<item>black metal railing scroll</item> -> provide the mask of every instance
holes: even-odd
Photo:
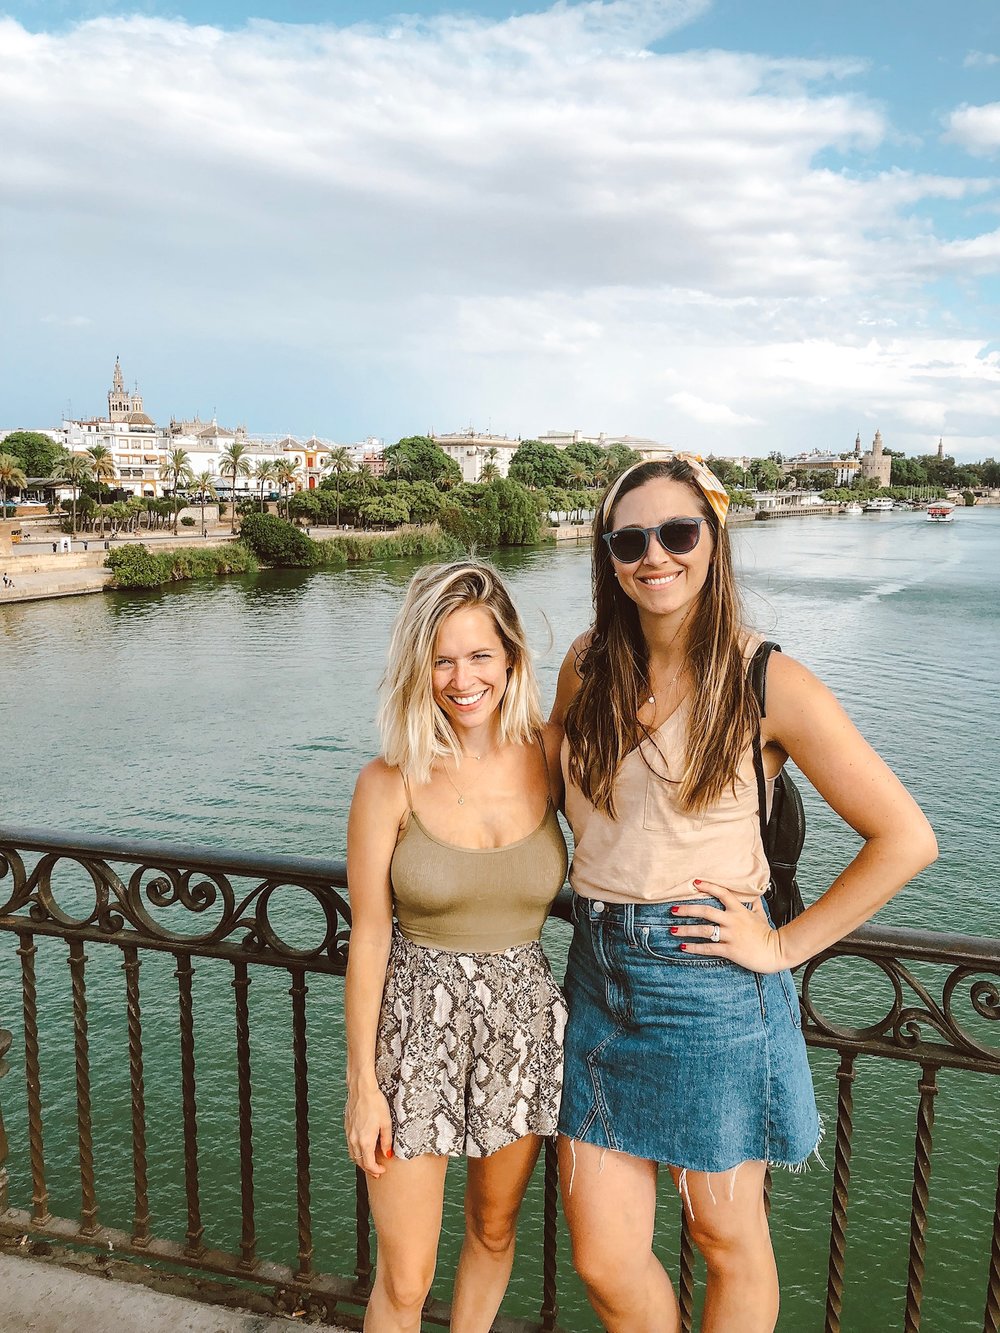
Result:
[[[349,1186],[354,1199],[352,1252],[337,1257],[335,1273],[317,1259],[318,1198],[310,1123],[314,1074],[320,1067],[311,1020],[320,976],[344,976],[351,923],[344,863],[85,837],[69,839],[41,830],[0,829],[0,967],[20,975],[22,1022],[18,1041],[0,1030],[0,1129],[0,1234],[25,1234],[167,1263],[187,1275],[218,1274],[276,1292],[281,1300],[325,1318],[356,1316],[368,1297],[374,1267],[365,1177],[359,1171]],[[928,1243],[931,1235],[935,1111],[944,1070],[1000,1075],[1000,941],[868,925],[805,966],[799,975],[803,1031],[810,1046],[835,1052],[836,1123],[832,1128],[831,1200],[824,1333],[839,1333],[850,1268],[849,1232],[856,1084],[860,1062],[875,1058],[914,1066],[913,1164],[905,1303],[899,1323],[909,1333],[921,1328]],[[287,1263],[264,1260],[257,1136],[265,1082],[256,1075],[252,992],[263,971],[282,979],[290,1063],[289,1137],[295,1189],[288,1195]],[[210,1244],[210,1214],[199,1113],[207,1090],[199,1054],[205,1017],[198,987],[210,977],[222,977],[233,1006],[234,1128],[229,1149],[240,1219],[231,1250]],[[101,1178],[94,1056],[97,973],[108,949],[121,959],[131,1147],[128,1184],[130,1229],[106,1225]],[[76,1129],[75,1175],[80,1202],[75,1217],[56,1215],[46,1157],[45,1049],[54,1020],[39,1008],[39,944],[48,939],[64,950],[70,978],[69,1019]],[[150,1020],[161,1030],[167,1014],[178,1058],[183,1238],[157,1235],[150,1155]],[[542,1191],[542,1283],[537,1320],[500,1320],[497,1329],[552,1333],[558,1322],[556,1154],[546,1145]],[[990,1247],[983,1257],[984,1333],[1000,1333],[1000,1171]],[[683,1329],[689,1333],[696,1311],[696,1256],[686,1228],[682,1228],[678,1285]],[[25,1122],[25,1160],[12,1163],[3,1113],[4,1097]],[[843,987],[831,976],[856,978],[874,970],[885,1004],[873,1004],[870,986]],[[448,1308],[432,1301],[427,1322],[446,1325]],[[24,1068],[23,1088],[9,1075],[16,1059]],[[565,896],[554,914],[567,917]],[[305,915],[311,929],[294,928]]]

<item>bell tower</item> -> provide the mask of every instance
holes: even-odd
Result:
[[[120,358],[116,357],[112,387],[108,394],[109,420],[113,422],[127,421],[132,408],[132,402],[130,396],[125,387],[120,365]]]

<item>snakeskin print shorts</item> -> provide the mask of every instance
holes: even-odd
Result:
[[[376,1076],[393,1114],[393,1153],[404,1161],[424,1155],[484,1157],[530,1134],[549,1136],[555,1133],[561,1095],[566,1007],[539,943],[533,942],[496,953],[464,953],[419,946],[394,932],[376,1044]]]

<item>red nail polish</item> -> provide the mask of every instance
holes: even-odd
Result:
[[[692,881],[695,886],[700,886],[703,882],[699,879],[695,879]]]
[[[387,1160],[392,1159],[393,1155],[393,1151],[391,1147],[385,1150],[384,1155]]]
[[[671,934],[677,934],[679,929],[679,928],[675,926],[671,926],[669,929]]]
[[[670,910],[672,914],[677,914],[679,910],[678,907],[674,906]]]
[[[682,951],[686,951],[688,946],[686,944],[682,943],[681,942],[680,948]]]

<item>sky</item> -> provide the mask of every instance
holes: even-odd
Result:
[[[0,429],[43,427],[104,411],[116,355],[157,422],[198,415],[258,433],[314,434],[341,442],[470,427],[525,438],[552,429],[639,436],[710,454],[843,451],[881,431],[886,445],[916,455],[944,445],[960,461],[1000,455],[1000,4],[982,0],[561,0],[557,4],[447,3],[197,0],[120,4],[107,0],[0,0]]]

